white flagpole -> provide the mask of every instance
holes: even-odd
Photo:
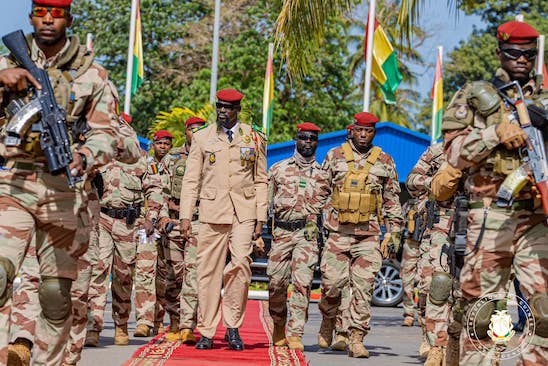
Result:
[[[436,82],[436,70],[435,68],[434,89],[434,98],[432,102],[432,111],[431,134],[431,144],[434,144],[436,140],[435,138],[436,128],[436,101],[437,95],[439,92],[436,87],[437,83]],[[438,54],[436,58],[436,69],[438,60],[440,61],[440,68],[442,68],[442,66],[443,46],[438,46]]]
[[[215,0],[214,30],[212,62],[212,69],[210,85],[210,101],[211,105],[214,105],[217,86],[218,63],[219,47],[219,36],[220,20],[220,16],[221,0]]]
[[[368,20],[367,39],[366,62],[365,78],[364,87],[364,98],[363,111],[369,111],[370,97],[371,80],[372,70],[372,57],[374,33],[375,18],[375,14],[376,0],[369,0],[369,11]]]
[[[133,51],[135,40],[135,28],[136,22],[137,4],[137,0],[132,0],[131,12],[130,25],[130,32],[128,50],[128,58],[126,76],[126,87],[125,94],[124,111],[126,114],[130,114],[131,94],[131,90],[133,67]]]

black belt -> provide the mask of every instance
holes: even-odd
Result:
[[[514,201],[511,206],[505,207],[499,207],[494,200],[489,207],[493,209],[506,210],[512,210],[516,211],[523,210],[534,210],[534,199],[529,199],[525,200]],[[473,209],[484,208],[483,202],[480,201],[476,202],[470,202],[470,208]]]
[[[299,219],[301,220],[287,221],[281,221],[275,220],[275,226],[286,230],[293,231],[299,230],[305,227],[307,220],[305,219]]]
[[[101,207],[100,210],[101,212],[113,218],[119,219],[123,219],[127,217],[128,217],[128,212],[131,210],[135,210],[136,212],[135,216],[138,217],[140,214],[140,206],[138,206],[131,209],[126,208],[122,209],[111,208]]]

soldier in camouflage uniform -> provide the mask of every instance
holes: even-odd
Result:
[[[64,343],[71,323],[70,292],[71,283],[76,277],[76,255],[83,253],[82,242],[75,239],[77,229],[81,229],[88,219],[86,210],[87,198],[82,183],[77,184],[76,189],[69,189],[65,175],[53,176],[49,173],[44,156],[39,144],[39,134],[30,130],[22,136],[22,143],[16,147],[4,144],[5,130],[2,131],[0,153],[4,160],[5,169],[0,172],[0,222],[1,252],[0,265],[4,286],[0,291],[0,364],[7,364],[9,325],[11,307],[11,291],[13,279],[20,267],[31,241],[35,240],[36,250],[41,280],[38,286],[39,300],[42,310],[38,318],[35,335],[37,342],[34,364],[60,363]],[[60,106],[67,111],[67,128],[74,134],[72,163],[68,166],[72,174],[81,176],[110,161],[116,153],[116,138],[118,134],[112,100],[112,93],[108,92],[108,78],[105,70],[93,62],[93,52],[80,45],[77,37],[67,37],[66,30],[72,23],[70,12],[70,0],[34,0],[30,20],[35,32],[27,38],[31,46],[31,57],[38,67],[46,68],[53,85],[56,99]],[[26,70],[17,67],[11,58],[0,58],[0,120],[11,119],[5,113],[5,108],[14,98],[25,96],[28,82],[40,88],[35,79]],[[88,123],[75,124],[82,115]],[[76,141],[81,133],[85,139]],[[47,7],[56,5],[55,10]]]
[[[141,243],[137,248],[137,254],[135,268],[135,308],[137,324],[134,334],[135,337],[149,337],[151,328],[156,335],[160,329],[163,333],[163,317],[157,322],[155,322],[156,298],[156,265],[158,256],[157,239],[161,238],[156,232],[151,239],[145,243]],[[154,174],[160,176],[162,183],[162,193],[167,203],[167,189],[169,185],[169,170],[167,166],[169,160],[165,158],[172,146],[173,135],[169,132],[165,130],[160,130],[155,133],[153,137],[153,155],[148,157],[148,169]]]
[[[403,313],[404,319],[401,326],[413,326],[415,314],[415,288],[419,281],[419,273],[417,269],[419,259],[420,259],[418,247],[419,243],[413,240],[409,234],[405,239],[402,256],[400,274],[403,284],[404,295],[403,296]],[[411,199],[402,206],[403,215],[406,220],[407,228],[414,231],[415,226],[416,205],[417,201],[415,199]]]
[[[503,305],[492,301],[485,303],[481,310],[474,312],[473,304],[483,296],[497,292],[506,293],[512,270],[520,282],[522,291],[531,308],[535,321],[534,334],[529,335],[530,344],[519,356],[518,365],[544,365],[548,364],[548,264],[546,216],[542,209],[537,190],[530,180],[525,181],[522,189],[513,194],[513,201],[509,203],[500,200],[497,206],[497,193],[506,177],[523,164],[520,149],[525,146],[528,138],[524,131],[511,116],[512,108],[495,89],[514,80],[520,84],[526,99],[534,103],[527,108],[535,128],[544,129],[544,146],[546,139],[548,96],[531,75],[537,51],[536,42],[539,33],[525,22],[511,21],[500,26],[497,31],[498,45],[496,53],[501,65],[491,82],[481,81],[468,83],[455,94],[444,115],[443,126],[447,159],[452,168],[463,170],[466,177],[464,186],[470,201],[468,220],[467,251],[461,273],[461,289],[465,307],[468,311],[462,321],[474,323],[469,332],[464,329],[461,336],[460,365],[475,365],[491,363],[494,349],[496,357],[497,350],[486,337],[494,307]],[[518,97],[515,86],[504,91],[508,97],[513,99]],[[478,351],[482,346],[487,347],[490,351]]]
[[[97,264],[92,270],[92,283],[100,284],[103,289],[108,288],[109,276],[112,269],[112,302],[115,331],[114,345],[126,345],[130,342],[127,330],[127,324],[131,308],[131,294],[133,282],[132,277],[135,265],[138,247],[142,241],[146,242],[154,233],[153,221],[160,219],[159,228],[163,226],[161,211],[165,203],[161,176],[150,170],[147,161],[146,154],[142,151],[142,156],[136,164],[126,164],[116,161],[108,165],[100,171],[104,182],[104,193],[100,203],[100,210],[98,242],[99,243]],[[106,303],[106,292],[99,294],[98,307],[94,311],[91,328],[88,332],[88,337],[97,338],[103,327],[103,316]],[[140,237],[138,230],[141,226],[144,238]],[[147,203],[147,211],[144,210],[145,198]],[[97,294],[90,291],[89,297]]]
[[[286,342],[285,328],[287,317],[287,291],[290,279],[293,286],[292,296],[289,301],[289,315],[287,343],[290,349],[304,350],[302,339],[308,315],[309,298],[314,271],[318,261],[319,250],[317,240],[318,230],[317,223],[329,195],[329,184],[323,171],[315,159],[315,154],[318,144],[318,135],[320,128],[310,122],[297,125],[296,150],[292,157],[277,163],[271,167],[269,175],[269,198],[274,216],[273,242],[268,259],[267,274],[269,278],[269,310],[274,322],[272,341],[275,346],[284,346]]]
[[[328,347],[331,343],[335,320],[341,301],[341,289],[350,284],[352,291],[350,302],[350,339],[348,355],[352,357],[370,357],[363,344],[363,338],[369,330],[371,294],[373,290],[375,277],[382,264],[382,258],[388,256],[389,243],[393,243],[397,252],[399,245],[402,219],[399,198],[400,189],[393,161],[390,156],[371,144],[375,134],[375,123],[379,120],[367,111],[354,115],[354,125],[351,141],[329,151],[322,167],[327,173],[333,195],[325,226],[330,232],[321,259],[322,281],[322,297],[319,307],[323,317],[318,340],[320,348]],[[385,224],[387,232],[380,246],[380,224]]]
[[[171,190],[168,204],[170,217],[175,225],[173,231],[163,238],[162,247],[163,255],[159,255],[158,266],[166,268],[166,276],[162,280],[166,281],[165,306],[170,318],[170,331],[165,335],[168,341],[181,341],[186,344],[193,344],[197,342],[193,332],[197,322],[197,303],[198,297],[197,290],[196,267],[197,236],[199,224],[197,208],[192,221],[192,228],[193,236],[184,241],[181,236],[179,225],[179,213],[182,182],[186,169],[186,162],[190,150],[193,133],[204,127],[207,122],[199,117],[191,117],[185,121],[186,137],[184,146],[178,149],[178,155],[173,154],[169,167],[171,174]]]

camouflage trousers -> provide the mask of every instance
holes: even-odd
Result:
[[[133,284],[133,272],[135,267],[138,243],[137,232],[138,222],[132,225],[127,225],[124,219],[115,219],[101,213],[99,221],[97,257],[97,263],[93,264],[88,300],[88,304],[92,319],[87,329],[101,332],[104,325],[104,312],[107,300],[106,292],[109,286],[109,276],[112,270],[112,314],[114,323],[119,326],[127,325],[131,309],[131,295]]]
[[[45,280],[55,283],[55,279],[72,280],[76,279],[76,261],[75,256],[85,250],[77,236],[77,228],[82,228],[88,219],[85,208],[86,196],[79,186],[75,191],[69,190],[64,176],[53,176],[43,171],[41,167],[36,166],[31,170],[13,169],[9,171],[0,170],[0,252],[2,257],[11,262],[15,273],[18,273],[31,242],[35,241],[38,274],[41,278],[38,289]],[[51,320],[60,313],[52,306],[44,311],[40,311],[36,319],[36,326],[34,336],[34,365],[60,363],[66,338],[71,322],[70,310],[68,316],[63,315],[63,319]],[[10,331],[10,319],[12,307],[11,285],[8,281],[7,296],[0,309],[0,365],[5,365],[7,361],[7,348]],[[29,301],[41,304],[35,288],[35,295],[29,295]]]
[[[302,337],[304,333],[304,327],[308,317],[309,301],[314,270],[318,262],[318,246],[316,240],[307,240],[304,235],[305,228],[295,231],[291,231],[276,227],[273,232],[273,244],[268,257],[267,274],[269,278],[269,311],[275,323],[285,323],[287,318],[287,292],[290,279],[293,286],[293,291],[289,303],[288,335]]]
[[[335,330],[337,334],[344,333],[348,333],[350,324],[350,310],[349,310],[351,295],[350,284],[349,284],[341,289],[341,301],[337,315],[336,320],[335,326]]]
[[[473,304],[483,296],[499,292],[507,294],[512,268],[520,283],[522,292],[532,309],[536,324],[529,346],[519,354],[518,365],[548,365],[548,316],[546,310],[548,299],[548,248],[547,244],[548,228],[542,224],[544,214],[541,208],[533,212],[526,210],[507,210],[492,207],[486,217],[484,234],[477,251],[466,257],[461,274],[461,283],[462,295],[468,306],[464,325],[475,315]],[[492,352],[478,351],[482,345],[492,351],[494,347],[488,338],[479,340],[468,333],[475,331],[465,327],[461,335],[460,365],[490,365]],[[484,208],[470,209],[468,220],[467,250],[472,252],[480,234],[484,215]]]
[[[163,235],[157,242],[157,252],[156,275],[155,282],[156,300],[154,314],[154,322],[155,326],[163,323],[166,311],[166,289],[168,276],[171,276],[173,271],[168,267],[164,257],[164,246],[169,245],[166,243],[169,239],[164,236]]]
[[[433,270],[430,260],[431,237],[431,233],[428,231],[423,237],[419,247],[419,260],[417,266],[417,271],[419,278],[418,286],[419,298],[418,309],[419,323],[424,326],[425,320],[426,304],[432,278]]]
[[[425,322],[427,334],[427,338],[431,346],[438,346],[447,347],[448,334],[447,331],[452,307],[450,298],[443,305],[436,305],[430,301],[430,295],[426,303],[425,318]],[[431,232],[431,243],[429,260],[433,273],[440,272],[449,273],[448,259],[446,255],[442,255],[442,249],[445,245],[449,246],[449,219],[450,211],[446,215],[444,209],[439,222],[435,224]],[[451,293],[455,292],[452,289]]]
[[[321,260],[322,282],[322,297],[319,308],[324,318],[336,318],[340,306],[344,286],[349,286],[351,293],[349,308],[350,317],[349,328],[354,328],[365,332],[369,332],[369,324],[371,317],[371,308],[370,304],[375,278],[382,265],[382,256],[379,249],[379,236],[357,236],[335,232],[331,232],[325,246]]]
[[[135,291],[135,309],[137,324],[143,324],[153,328],[155,317],[156,293],[156,267],[158,252],[157,244],[156,240],[151,240],[146,243],[140,243],[137,247],[137,252],[134,275]]]
[[[414,300],[415,294],[415,288],[420,279],[418,268],[418,263],[420,259],[419,243],[410,239],[407,239],[404,245],[402,257],[400,276],[402,280],[404,292],[403,301],[403,316],[405,317],[409,316],[414,318],[415,310],[415,304]]]

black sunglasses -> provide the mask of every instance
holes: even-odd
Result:
[[[297,134],[297,139],[305,141],[309,140],[310,141],[318,141],[318,135],[314,134]]]
[[[524,50],[512,48],[501,48],[500,50],[507,59],[513,60],[517,60],[522,56],[523,56],[528,60],[534,60],[538,54],[538,50],[536,48],[526,49]]]
[[[239,106],[240,105],[230,104],[229,104],[217,102],[216,105],[217,109],[221,109],[223,108],[227,110],[234,110],[238,108]]]

